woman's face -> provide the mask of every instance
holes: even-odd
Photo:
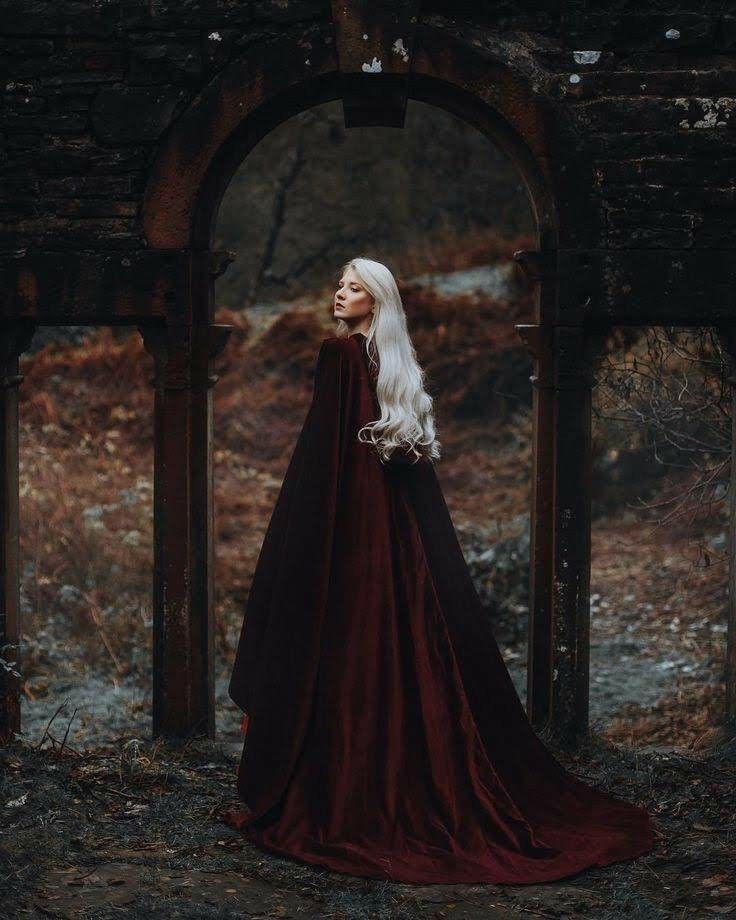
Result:
[[[370,314],[374,304],[373,298],[363,285],[358,279],[354,269],[349,268],[338,283],[334,299],[334,318],[343,319],[352,326],[365,318],[370,318]]]

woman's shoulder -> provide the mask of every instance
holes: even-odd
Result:
[[[324,339],[321,346],[321,351],[336,353],[342,353],[348,355],[359,355],[362,348],[363,339],[357,335],[349,336],[331,336]]]
[[[331,336],[323,339],[316,361],[315,373],[330,373],[339,366],[346,365],[356,368],[362,360],[360,346],[356,338],[348,337]]]
[[[326,337],[323,341],[323,343],[335,343],[341,346],[350,346],[354,344],[360,345],[364,336],[358,333],[346,336],[332,336]]]

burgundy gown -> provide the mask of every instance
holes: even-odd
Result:
[[[236,783],[245,810],[228,812],[223,819],[264,850],[352,875],[414,883],[535,883],[569,876],[587,868],[633,858],[652,849],[653,831],[646,810],[593,788],[565,770],[534,732],[482,610],[431,460],[408,465],[403,454],[384,466],[372,446],[356,441],[357,429],[379,416],[374,377],[369,367],[365,335],[325,339],[316,365],[313,400],[291,458],[258,558],[228,692],[245,714],[246,735]]]

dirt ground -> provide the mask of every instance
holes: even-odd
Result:
[[[736,751],[724,744],[701,756],[617,748],[595,739],[573,758],[555,752],[566,766],[593,783],[646,806],[653,815],[657,837],[654,851],[636,860],[593,869],[557,883],[516,886],[479,885],[419,886],[350,877],[262,852],[220,821],[221,814],[238,803],[232,792],[240,745],[235,742],[194,742],[179,748],[123,736],[104,748],[74,752],[63,742],[67,723],[53,721],[40,746],[17,741],[0,751],[2,770],[3,829],[0,862],[5,917],[110,918],[114,917],[259,918],[406,918],[503,918],[512,916],[618,918],[710,917],[736,912],[736,880],[733,876],[736,802]]]

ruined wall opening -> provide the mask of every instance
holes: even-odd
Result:
[[[728,357],[713,327],[616,327],[612,330],[611,347],[597,368],[593,393],[593,460],[590,701],[591,726],[609,739],[642,748],[679,748],[697,751],[706,749],[723,723],[725,700],[724,673],[727,623],[728,571],[728,486],[731,433]]]
[[[485,134],[441,108],[410,100],[404,129],[370,127],[345,130],[341,102],[329,102],[294,115],[272,130],[247,154],[222,197],[212,242],[213,249],[234,251],[238,257],[215,285],[215,321],[234,325],[227,368],[215,390],[218,442],[215,458],[218,730],[227,736],[236,731],[239,713],[226,696],[226,685],[258,551],[311,395],[311,374],[321,339],[335,331],[331,303],[340,268],[352,256],[365,255],[388,263],[398,278],[413,340],[433,391],[444,456],[437,469],[474,580],[522,700],[526,698],[531,462],[531,359],[513,324],[535,322],[536,290],[512,258],[515,250],[536,248],[535,218],[518,169]]]
[[[346,74],[335,69],[330,48],[319,70],[300,53],[287,55],[290,66],[275,82],[263,79],[273,63],[274,47],[235,59],[207,85],[169,129],[149,170],[139,217],[149,252],[176,268],[160,297],[166,324],[144,330],[147,347],[156,360],[156,461],[157,481],[155,567],[154,684],[154,730],[178,736],[191,730],[215,732],[211,615],[215,608],[211,486],[212,457],[210,453],[213,406],[221,405],[236,352],[233,347],[213,378],[205,367],[234,330],[233,342],[248,335],[227,312],[216,313],[215,280],[227,266],[227,255],[216,248],[216,224],[222,199],[243,159],[283,122],[321,104],[341,100],[346,113],[360,111],[359,125],[402,124],[400,98],[386,107],[375,98],[365,106],[366,99],[345,83]],[[429,30],[417,49],[410,80],[398,93],[452,115],[498,146],[515,166],[533,215],[531,246],[522,259],[526,274],[513,280],[530,292],[527,312],[508,318],[507,334],[515,343],[522,327],[526,349],[540,358],[540,340],[560,318],[579,325],[592,266],[585,249],[600,244],[600,215],[592,184],[593,176],[572,121],[557,98],[539,89],[548,80],[543,70],[518,56],[519,46],[504,41],[491,49],[471,48],[456,37],[447,45],[446,36]],[[535,547],[542,543],[539,522],[548,514],[551,479],[540,473],[538,452],[533,498]],[[540,596],[539,581],[551,578],[546,546],[537,555],[533,573],[535,598]],[[183,400],[170,395],[182,386],[182,369],[194,367],[198,382]],[[551,669],[545,674],[543,650],[533,666],[535,686],[550,689]],[[564,253],[564,278],[573,280],[561,303],[556,253]],[[188,440],[186,455],[174,455],[170,446],[185,432],[198,434]],[[472,358],[481,377],[488,364],[484,351],[476,350]],[[539,651],[545,616],[534,617],[535,648]],[[545,709],[544,693],[534,693],[537,716]],[[548,432],[538,425],[534,438],[548,444]],[[526,399],[531,360],[524,355]],[[267,259],[263,273],[253,297],[266,279]],[[431,326],[446,336],[446,323]],[[163,630],[173,616],[178,628]],[[210,396],[210,388],[218,378],[223,381]],[[283,425],[274,410],[274,426]],[[276,252],[273,239],[266,252]]]

